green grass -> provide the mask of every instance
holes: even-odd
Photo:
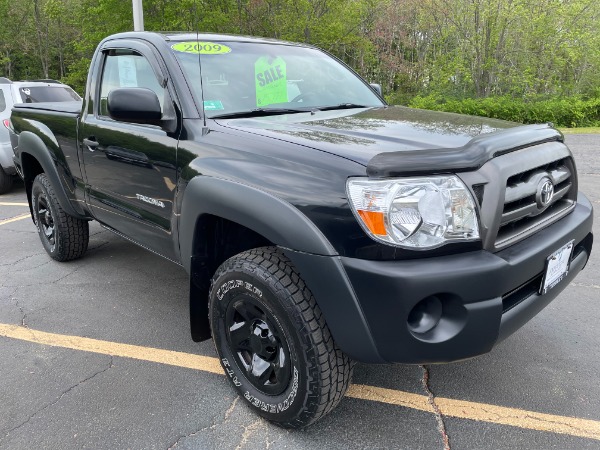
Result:
[[[584,127],[580,128],[559,128],[562,133],[567,134],[600,134],[600,127]]]

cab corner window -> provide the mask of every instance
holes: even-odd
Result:
[[[140,54],[127,50],[122,51],[116,50],[112,50],[106,57],[101,79],[99,113],[100,116],[109,116],[107,106],[107,99],[110,91],[117,88],[134,87],[140,87],[147,88],[153,91],[157,94],[161,107],[164,113],[164,99],[165,91],[161,86],[156,77],[151,65],[145,57]]]

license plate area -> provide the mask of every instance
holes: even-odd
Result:
[[[540,288],[540,294],[545,294],[563,280],[568,273],[570,260],[574,245],[574,241],[570,241],[562,247],[547,257],[544,274]]]

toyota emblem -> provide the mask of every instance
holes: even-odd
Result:
[[[552,182],[549,178],[545,177],[540,181],[536,195],[536,200],[537,204],[540,209],[546,208],[551,202],[554,194],[554,187]]]

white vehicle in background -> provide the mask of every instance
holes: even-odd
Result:
[[[27,81],[12,81],[6,78],[0,77],[0,130],[0,195],[8,192],[11,188],[16,171],[13,160],[13,151],[10,142],[8,130],[10,126],[11,109],[15,103],[22,103],[58,102],[69,101],[78,101],[82,98],[70,87],[57,81],[48,79]]]

